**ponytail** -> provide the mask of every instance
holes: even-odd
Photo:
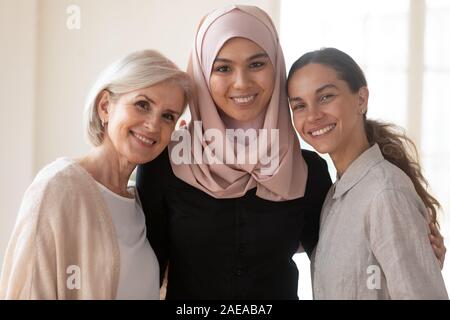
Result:
[[[427,191],[428,187],[428,183],[422,173],[417,150],[413,141],[405,135],[404,130],[395,125],[367,119],[364,117],[365,130],[370,146],[377,142],[385,159],[401,169],[411,180],[417,193],[431,214],[431,222],[435,223],[439,227],[437,220],[437,210],[441,207],[439,202]]]

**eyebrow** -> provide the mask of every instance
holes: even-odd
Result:
[[[268,58],[268,54],[266,53],[258,53],[246,59],[248,61],[250,61],[259,58]],[[231,63],[232,61],[232,60],[224,58],[217,57],[214,61],[214,63],[221,62],[227,63]]]
[[[335,85],[330,83],[331,84],[327,84],[323,85],[317,89],[316,90],[315,92],[316,94],[319,93],[324,90],[329,88],[333,88],[338,89]],[[292,97],[294,98],[289,98],[289,101],[298,101],[303,99],[300,97]]]
[[[150,102],[150,103],[155,104],[154,100],[153,100],[146,95],[144,94],[140,94],[134,98],[137,99],[140,97],[142,97]],[[167,111],[174,114],[179,115],[182,113],[169,109],[166,109],[166,111]]]
[[[336,85],[329,83],[331,84],[326,84],[320,87],[316,90],[316,93],[318,93],[324,90],[329,88],[333,88],[337,89]]]

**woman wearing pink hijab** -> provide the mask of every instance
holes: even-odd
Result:
[[[322,204],[331,183],[326,164],[315,152],[301,150],[292,125],[285,90],[285,63],[276,30],[269,16],[259,8],[246,6],[230,6],[212,12],[202,20],[196,35],[187,71],[195,82],[195,95],[190,107],[192,119],[188,127],[177,132],[171,145],[155,160],[138,168],[137,186],[146,216],[148,238],[158,258],[162,277],[168,264],[167,299],[297,299],[298,271],[292,257],[301,247],[310,255],[318,240],[319,220]]]
[[[267,14],[256,7],[231,6],[213,12],[204,19],[197,32],[188,70],[196,85],[196,98],[190,104],[192,119],[188,128],[181,133],[180,142],[175,142],[159,158],[138,168],[137,185],[147,217],[147,229],[150,242],[159,260],[162,272],[169,261],[167,299],[297,299],[298,270],[292,258],[301,245],[309,255],[317,242],[320,210],[327,191],[332,184],[325,161],[313,152],[301,151],[291,121],[285,90],[285,64],[275,27]],[[229,132],[235,133],[238,141],[235,147],[216,148],[212,157],[214,161],[205,161],[205,154],[211,155],[211,140],[207,136],[212,129],[215,134],[215,142],[222,137],[221,146],[229,146]],[[257,132],[257,136],[241,142],[238,129]],[[267,143],[258,143],[258,151],[252,150],[252,141],[263,141],[264,132],[268,135]],[[190,144],[191,148],[186,148],[180,162],[180,143]],[[241,154],[248,156],[245,162],[239,161]],[[249,161],[256,154],[257,161]]]

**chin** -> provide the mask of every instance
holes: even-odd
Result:
[[[334,149],[330,146],[326,144],[322,144],[312,143],[305,140],[305,141],[313,147],[316,152],[323,154],[328,154],[332,152],[333,150]]]
[[[157,154],[145,155],[133,153],[134,154],[129,154],[127,157],[128,162],[129,162],[136,165],[144,164],[149,162],[155,159],[159,154],[160,153]]]
[[[235,117],[233,117],[235,120],[243,122],[248,122],[254,120],[258,117],[259,113],[255,113],[251,112],[253,113],[248,113],[244,114],[240,113],[236,114]]]

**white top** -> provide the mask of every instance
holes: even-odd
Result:
[[[107,205],[112,217],[118,239],[120,252],[120,275],[116,300],[139,299],[144,299],[159,300],[159,265],[155,254],[146,237],[146,232],[145,217],[138,197],[134,187],[129,188],[130,193],[135,195],[135,198],[131,198],[123,197],[113,192],[101,184],[97,182],[103,198]]]
[[[427,209],[416,192],[410,179],[402,170],[385,160],[377,143],[359,156],[346,170],[329,191],[322,209],[318,244],[312,262],[314,299],[448,299],[446,290],[437,259],[434,254],[428,236]]]

